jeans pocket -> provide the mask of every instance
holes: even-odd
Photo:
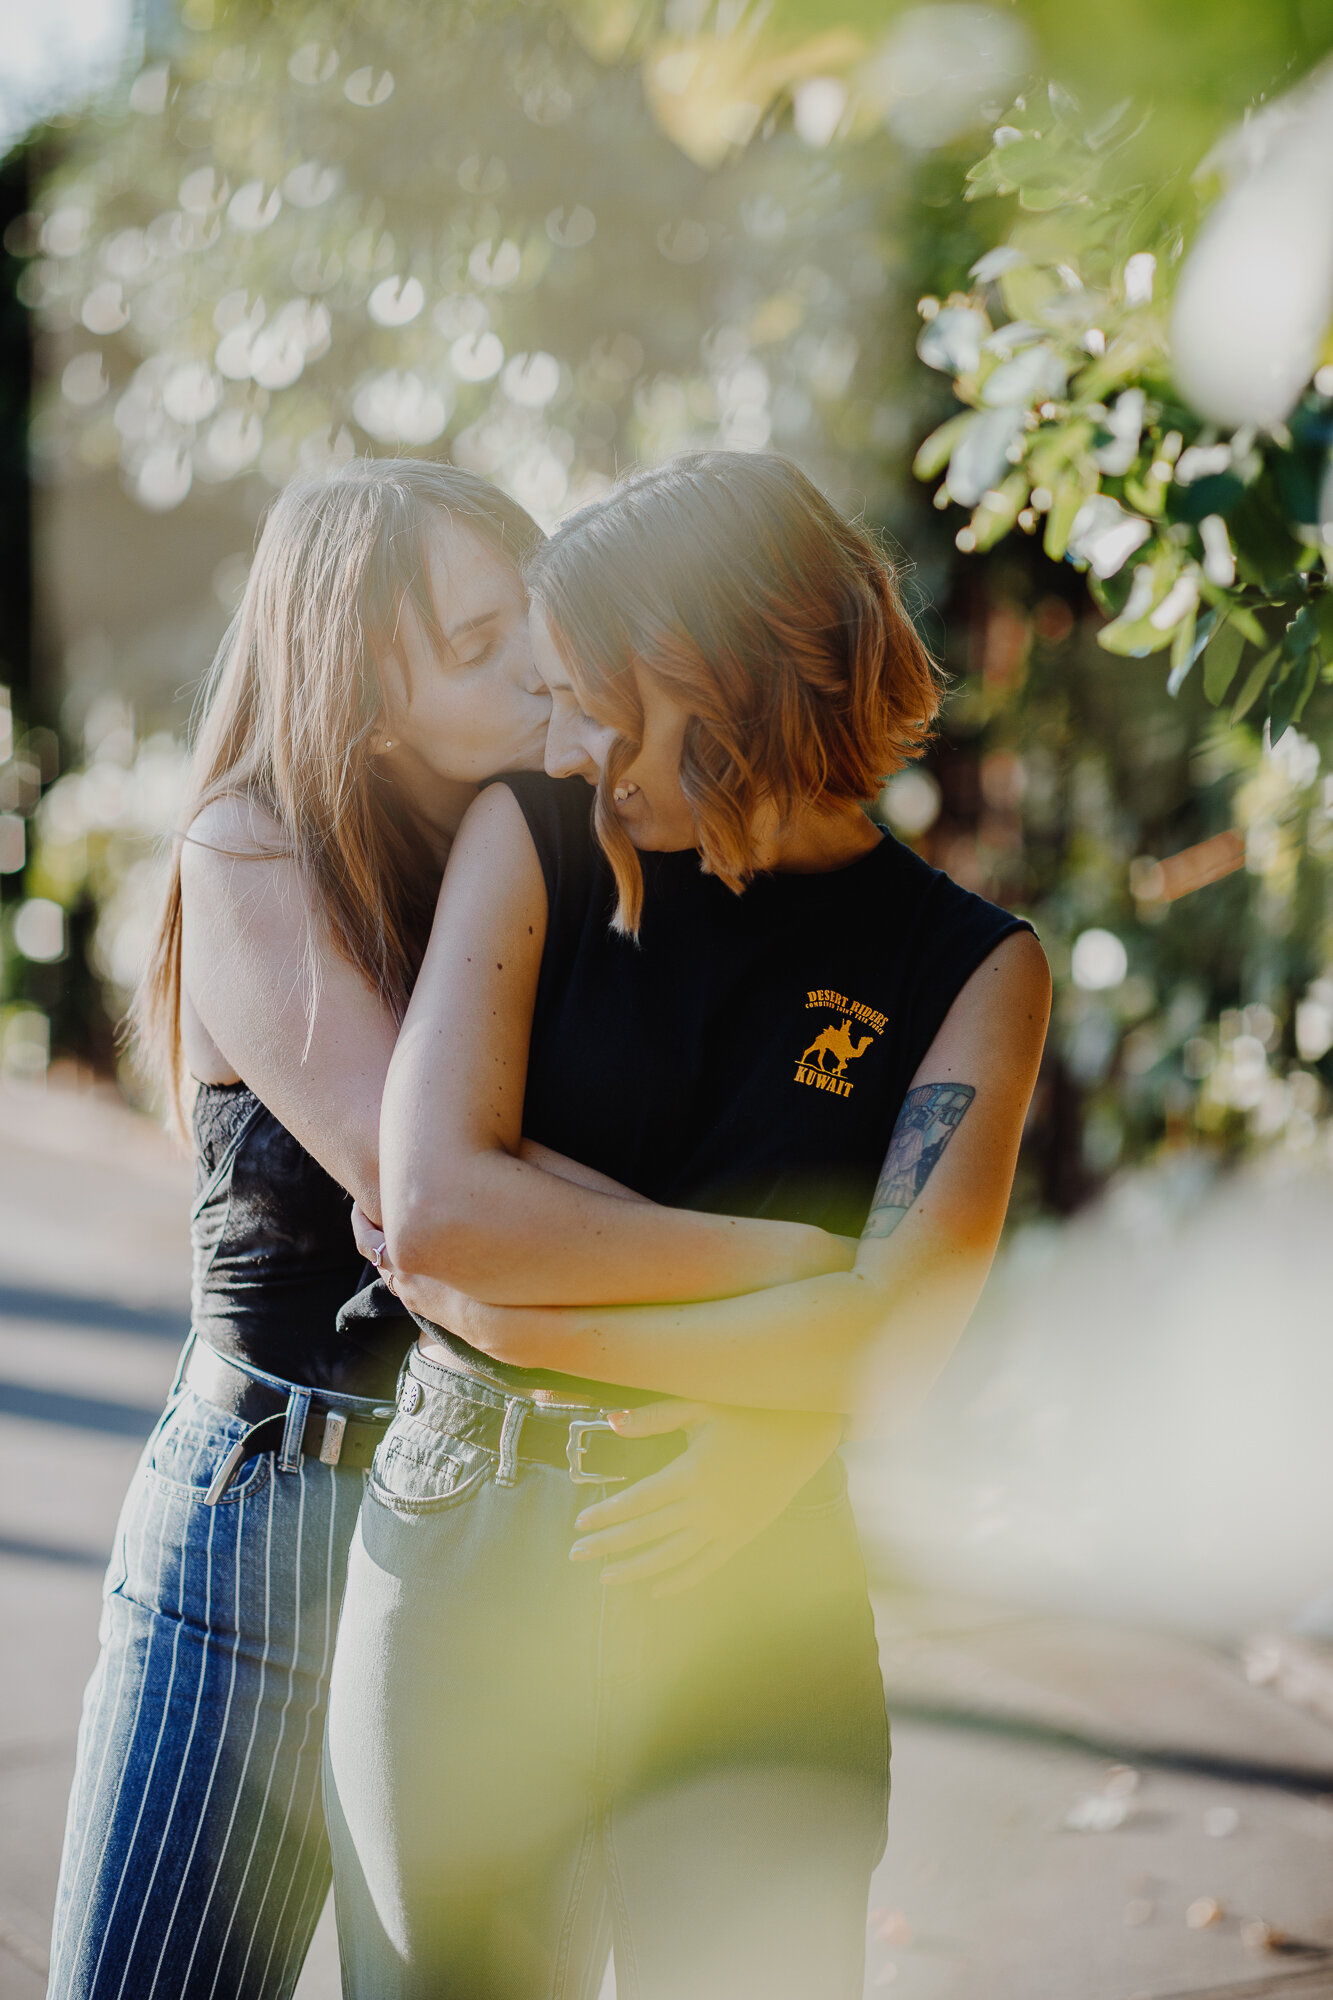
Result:
[[[185,1498],[201,1501],[230,1450],[248,1427],[240,1419],[230,1418],[187,1391],[157,1430],[147,1467],[148,1477]],[[272,1452],[260,1452],[244,1463],[218,1505],[234,1504],[263,1487],[272,1472]]]
[[[394,1419],[375,1453],[369,1473],[369,1491],[378,1502],[403,1514],[437,1512],[460,1503],[476,1494],[492,1478],[498,1462],[486,1448],[450,1437],[400,1416]]]

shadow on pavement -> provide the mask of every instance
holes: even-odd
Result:
[[[92,1329],[113,1334],[128,1333],[182,1344],[188,1331],[188,1318],[171,1310],[132,1305],[104,1298],[0,1283],[0,1316]]]
[[[70,1394],[58,1388],[39,1388],[27,1383],[0,1380],[0,1414],[75,1428],[145,1439],[160,1415],[160,1407],[135,1406],[100,1398]]]
[[[0,1558],[6,1557],[102,1571],[106,1568],[108,1553],[85,1548],[65,1546],[0,1534]]]

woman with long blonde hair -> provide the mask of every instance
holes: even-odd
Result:
[[[187,799],[152,953],[134,1015],[141,1059],[195,1150],[192,1329],[177,1383],[126,1496],[105,1588],[101,1654],[87,1691],[58,1892],[50,1994],[58,2000],[284,2000],[295,1986],[330,1880],[319,1776],[328,1675],[348,1547],[370,1458],[390,1419],[406,1334],[400,1317],[334,1323],[364,1275],[349,1224],[353,1198],[377,1213],[379,1108],[390,1057],[422,954],[452,833],[485,776],[540,764],[551,703],[533,670],[520,565],[541,534],[522,508],[475,475],[423,461],[369,461],[287,488],[269,511],[242,602],[204,690]],[[700,1420],[686,1472],[719,1537],[755,1532],[833,1446],[824,1421],[768,1438],[754,1478],[755,1426],[720,1413]],[[714,1279],[735,1288],[822,1266],[822,1232],[682,1218],[682,1243],[699,1236]],[[613,1184],[535,1147],[524,1151],[552,1171],[613,1192]]]
[[[423,945],[449,839],[480,777],[539,759],[549,707],[533,679],[518,565],[540,534],[522,508],[478,478],[445,466],[367,462],[285,489],[270,509],[241,604],[204,687],[182,826],[134,1019],[140,1059],[195,1149],[192,1328],[177,1384],[127,1494],[105,1587],[100,1657],[87,1691],[58,1892],[50,1992],[62,1998],[287,1995],[294,1985],[327,1890],[329,1864],[318,1791],[325,1688],[347,1545],[361,1496],[361,1473],[391,1405],[402,1340],[339,1337],[334,1315],[361,1280],[349,1220],[351,1197],[376,1200],[378,1096]]]

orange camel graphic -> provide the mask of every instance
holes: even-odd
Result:
[[[836,1027],[825,1028],[806,1050],[800,1060],[803,1064],[808,1063],[813,1053],[816,1059],[814,1066],[825,1071],[824,1056],[826,1051],[836,1059],[835,1075],[842,1076],[848,1061],[862,1055],[871,1044],[873,1036],[867,1035],[854,1045],[851,1040],[849,1023],[845,1020]]]

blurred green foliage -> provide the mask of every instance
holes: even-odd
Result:
[[[652,117],[633,56],[599,63],[562,10],[530,0],[495,0],[480,9],[415,0],[274,10],[237,3],[223,12],[186,4],[179,45],[141,70],[122,99],[65,149],[26,284],[46,328],[69,343],[61,387],[39,421],[37,448],[94,467],[118,464],[145,506],[178,506],[192,485],[259,478],[264,487],[363,449],[436,449],[499,479],[544,519],[604,487],[619,461],[714,437],[819,449],[814,407],[844,394],[857,351],[847,332],[847,286],[883,282],[878,270],[855,272],[857,245],[839,176],[818,167],[787,125],[709,171],[688,158]]]
[[[944,476],[936,501],[972,510],[957,546],[984,552],[1017,527],[1041,535],[1046,556],[1076,561],[1107,619],[1098,641],[1108,651],[1138,657],[1170,648],[1169,691],[1177,691],[1201,654],[1207,699],[1270,725],[1273,741],[1299,719],[1333,650],[1333,614],[1320,512],[1333,435],[1333,385],[1321,375],[1285,424],[1263,432],[1250,425],[1226,438],[1186,405],[1172,381],[1164,293],[1185,242],[1181,213],[1195,207],[1194,189],[1182,174],[1151,187],[1127,176],[1121,153],[1132,152],[1135,131],[1129,104],[1091,135],[1079,106],[1052,84],[1035,107],[1020,102],[999,129],[996,143],[967,175],[967,197],[1011,197],[1016,216],[1001,242],[971,266],[971,292],[921,300],[927,322],[917,346],[926,363],[951,375],[968,412],[950,419],[920,447],[914,467],[921,478]]]
[[[1324,6],[960,6],[778,0],[768,9],[628,0],[334,1],[296,8],[186,0],[169,46],[150,49],[119,95],[64,133],[24,237],[23,293],[42,328],[46,375],[32,440],[43,478],[121,481],[149,509],[191,508],[206,489],[230,488],[252,520],[285,478],[365,449],[440,452],[498,479],[546,521],[602,490],[621,464],[712,441],[787,451],[909,552],[916,605],[954,680],[943,733],[923,770],[892,782],[881,804],[889,822],[962,880],[1034,916],[1058,974],[1057,1015],[1024,1163],[1025,1203],[1072,1208],[1115,1167],[1168,1144],[1314,1143],[1333,1041],[1332,802],[1321,774],[1323,567],[1294,496],[1325,445],[1325,399],[1307,397],[1287,439],[1255,436],[1192,482],[1180,462],[1212,441],[1170,386],[1163,292],[1209,194],[1192,170],[1249,101],[1306,70],[1333,41]],[[151,833],[173,814],[180,751],[109,706],[86,731],[85,757],[37,808],[25,895],[57,901],[85,930],[96,978],[114,1001],[130,981],[149,903]],[[1246,864],[1193,894],[1163,895],[1158,861],[1236,831]],[[1074,524],[1090,501],[1111,535],[1131,516],[1148,531],[1104,579],[1091,570],[1098,519]],[[1302,724],[1267,751],[1257,728],[1267,714]],[[11,996],[62,968],[13,967]],[[913,454],[944,504],[911,479]]]

